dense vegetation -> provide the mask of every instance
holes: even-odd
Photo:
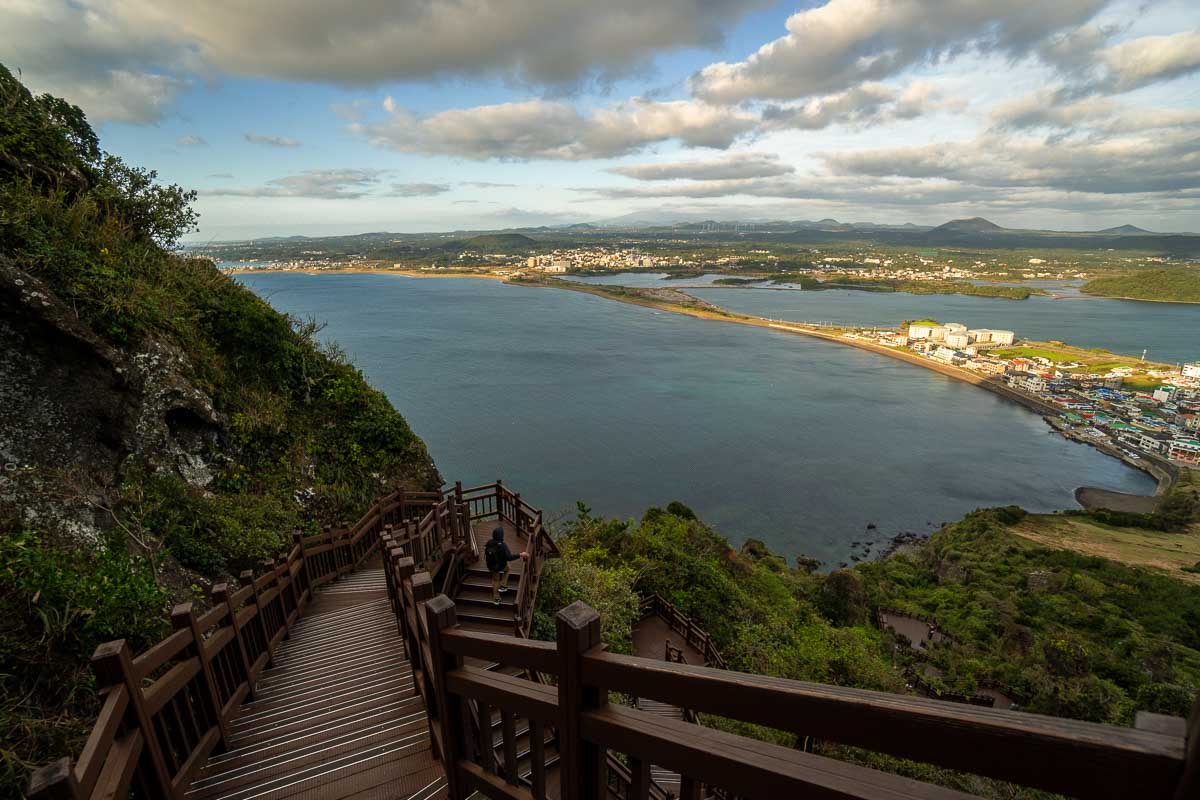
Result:
[[[552,611],[579,598],[595,606],[605,619],[604,638],[616,650],[626,650],[637,597],[658,592],[711,633],[732,669],[903,693],[906,681],[931,666],[942,675],[928,679],[938,690],[971,693],[984,684],[1006,687],[1025,710],[1126,725],[1139,708],[1186,717],[1200,682],[1200,591],[1188,584],[1098,558],[1038,547],[1007,530],[1025,514],[1017,508],[982,510],[887,559],[824,575],[810,574],[807,563],[793,568],[753,539],[738,551],[676,502],[666,510],[652,509],[638,522],[595,519],[584,509],[557,539],[565,557],[548,568],[535,621],[535,635],[553,638]],[[920,656],[871,624],[880,606],[934,618],[953,641]],[[991,796],[1026,796],[992,783],[829,745],[827,752]],[[791,745],[791,736],[741,727],[743,731]]]
[[[539,596],[539,611],[535,619],[535,635],[553,638],[552,612],[580,598],[593,605],[605,617],[614,611],[628,620],[636,611],[636,597],[658,593],[708,630],[732,669],[792,678],[888,690],[902,689],[903,681],[879,655],[884,651],[882,635],[868,625],[865,606],[831,612],[845,627],[835,627],[821,611],[822,606],[831,610],[841,602],[836,596],[821,597],[821,579],[789,565],[753,539],[738,552],[682,505],[674,502],[667,510],[651,508],[639,523],[593,518],[585,508],[557,539],[564,558],[549,564]],[[605,625],[605,638],[615,649],[628,651],[628,623]]]
[[[1090,281],[1081,288],[1083,292],[1095,295],[1143,300],[1200,303],[1200,269],[1190,268],[1171,268],[1173,269],[1151,270],[1099,278]]]
[[[95,704],[86,661],[99,642],[123,637],[139,648],[160,634],[169,602],[188,598],[191,582],[235,572],[275,553],[297,527],[314,531],[320,523],[354,517],[385,485],[403,479],[425,486],[437,478],[424,446],[393,407],[333,348],[317,344],[317,325],[283,316],[206,261],[180,258],[171,249],[195,223],[191,192],[158,183],[155,175],[104,153],[80,109],[54,97],[32,95],[0,65],[0,257],[46,285],[97,338],[132,355],[153,344],[181,354],[181,377],[206,395],[222,421],[210,466],[213,480],[203,487],[170,472],[148,469],[131,453],[104,502],[105,515],[96,541],[83,542],[48,526],[29,526],[19,508],[0,509],[0,758],[0,796],[14,795],[29,766],[76,749]]]
[[[1034,294],[1045,294],[1044,290],[1021,286],[1011,286],[992,284],[977,284],[965,281],[922,281],[862,278],[845,276],[837,276],[821,281],[810,278],[780,278],[775,282],[797,284],[806,289],[846,289],[877,292],[899,292],[924,295],[933,294],[957,294],[1023,300]]]

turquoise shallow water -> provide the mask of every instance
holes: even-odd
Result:
[[[1017,503],[1035,511],[1073,507],[1073,489],[1082,484],[1138,493],[1153,490],[1151,479],[1085,446],[1070,443],[1050,431],[1040,418],[989,393],[912,365],[856,349],[768,330],[698,320],[572,292],[505,285],[491,280],[407,278],[387,275],[282,273],[238,276],[278,309],[327,321],[326,335],[341,343],[375,386],[383,389],[427,443],[445,477],[472,483],[502,478],[551,514],[572,511],[578,499],[604,515],[639,516],[647,507],[681,499],[736,542],[755,536],[790,558],[805,552],[833,565],[848,558],[851,541],[881,540],[902,530],[924,532],[977,507]]]
[[[1043,287],[1058,297],[1034,296],[1022,301],[959,295],[920,295],[843,290],[807,291],[771,288],[695,288],[722,276],[706,275],[699,279],[665,281],[655,273],[629,273],[582,278],[586,282],[635,286],[681,288],[698,297],[737,312],[787,320],[884,327],[894,327],[906,319],[933,318],[943,322],[960,322],[973,327],[1013,329],[1019,337],[1037,340],[1058,340],[1082,347],[1100,347],[1116,353],[1139,356],[1145,348],[1148,359],[1170,363],[1200,360],[1200,304],[1151,303],[1090,297],[1077,291],[1078,282],[1030,281],[1023,285]]]

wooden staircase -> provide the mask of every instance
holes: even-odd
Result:
[[[120,641],[103,644],[93,658],[102,709],[78,760],[61,759],[34,772],[27,793],[30,800],[113,800],[131,796],[177,800],[459,800],[472,796],[525,800],[572,800],[668,800],[664,785],[682,800],[818,796],[854,800],[967,800],[961,792],[686,722],[690,714],[705,713],[1064,795],[1092,798],[1170,800],[1200,797],[1200,699],[1188,721],[1140,711],[1129,728],[727,671],[707,635],[661,598],[649,598],[634,636],[662,655],[628,656],[611,653],[600,643],[601,617],[580,601],[557,613],[553,643],[528,639],[542,563],[557,553],[536,510],[498,483],[416,496],[398,492],[381,499],[355,527],[302,538],[258,574],[244,573],[239,587],[214,586],[212,607],[198,615],[186,604],[172,612],[173,633],[138,655]],[[490,578],[479,564],[480,537],[488,535],[498,519],[515,538],[510,547],[532,553],[528,564],[513,563],[516,588],[498,608],[490,602]],[[613,693],[640,698],[634,709],[608,701]],[[442,594],[435,593],[433,575],[441,575]]]
[[[485,566],[483,557],[479,556],[474,562],[464,565],[461,581],[453,596],[458,612],[459,624],[466,629],[483,633],[513,636],[519,634],[517,587],[526,572],[527,563],[520,558],[509,563],[510,573],[506,591],[500,595],[500,605],[496,606],[493,600],[491,572]],[[530,739],[531,726],[528,720],[514,721],[509,741],[515,751],[517,781],[530,786],[533,771],[534,747]],[[472,526],[476,552],[482,553],[496,526],[505,530],[505,542],[513,553],[522,552],[528,545],[527,538],[510,523],[494,520],[480,520]],[[491,710],[490,717],[494,757],[500,771],[504,775],[506,741],[502,714],[497,710]],[[547,775],[553,775],[559,760],[554,730],[543,728],[540,760]],[[481,669],[524,680],[536,680],[530,671],[522,668],[468,657],[467,663]]]
[[[438,800],[447,796],[445,773],[432,756],[425,707],[415,685],[386,597],[382,566],[356,572],[318,592],[308,615],[295,626],[291,637],[276,652],[272,665],[259,676],[253,698],[243,705],[241,714],[232,724],[227,749],[209,759],[187,792],[187,800],[251,800],[255,798],[312,797],[328,798]]]

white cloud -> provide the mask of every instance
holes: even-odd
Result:
[[[518,184],[486,181],[463,181],[460,185],[475,188],[487,189],[490,188],[515,188]]]
[[[422,117],[401,108],[388,98],[383,105],[388,116],[382,121],[352,124],[349,129],[366,137],[373,145],[402,152],[459,157],[476,160],[496,159],[507,160],[578,160],[613,157],[638,151],[649,144],[675,139],[694,147],[726,148],[756,125],[755,117],[747,112],[688,101],[656,102],[638,98],[585,115],[568,103],[544,100],[533,100],[445,111]]]
[[[195,67],[189,51],[157,36],[136,35],[121,25],[113,25],[107,12],[90,12],[67,0],[10,0],[0,5],[0,53],[7,67],[18,72],[32,91],[52,93],[80,106],[94,123],[110,121],[145,123],[160,121],[181,92],[188,88],[187,68]]]
[[[1189,31],[1168,35],[1139,37],[1107,48],[1100,52],[1101,59],[1111,71],[1115,79],[1115,88],[1119,91],[1125,91],[1143,86],[1156,81],[1170,79],[1200,70],[1200,31]]]
[[[708,160],[696,160],[632,165],[614,168],[611,172],[641,181],[694,180],[725,180],[769,177],[789,174],[795,171],[794,166],[782,162],[777,155],[770,153],[738,153],[723,158]]]
[[[201,193],[205,195],[218,196],[337,199],[354,199],[362,197],[378,183],[383,170],[371,169],[313,169],[296,174],[270,180],[266,185],[254,187],[208,189]]]
[[[227,74],[293,81],[318,81],[349,85],[373,85],[388,81],[419,81],[451,76],[494,77],[542,86],[567,86],[593,77],[604,81],[645,71],[658,53],[672,49],[720,44],[727,29],[749,10],[766,4],[766,0],[608,0],[604,4],[588,0],[349,0],[261,0],[240,3],[181,0],[8,0],[0,5],[0,52],[8,65],[25,70],[29,84],[77,102],[95,119],[147,122],[159,120],[187,84],[186,76]]]
[[[883,80],[913,66],[927,63],[971,49],[1022,55],[1055,32],[1077,26],[1091,18],[1108,0],[838,0],[832,0],[819,7],[798,12],[787,20],[788,34],[764,45],[743,62],[711,64],[692,77],[691,88],[696,96],[713,103],[736,103],[752,99],[785,100],[839,92],[867,82]]]
[[[295,148],[299,146],[300,142],[293,138],[271,135],[264,135],[251,132],[246,132],[243,137],[247,142],[281,148]]]
[[[195,147],[198,146],[207,146],[208,142],[203,137],[196,135],[185,135],[177,139],[176,143],[181,146]]]
[[[400,197],[424,197],[437,195],[450,191],[451,187],[446,184],[441,184],[417,182],[418,183],[398,183],[392,184],[392,195]]]
[[[821,154],[825,163],[837,174],[853,176],[922,178],[942,179],[976,187],[1031,187],[1073,192],[1120,194],[1200,190],[1200,150],[1189,127],[1172,130],[1154,130],[1151,135],[1126,135],[1103,138],[1086,137],[1053,140],[986,134],[969,141],[827,153]]]
[[[945,97],[936,85],[928,81],[915,81],[902,92],[882,83],[867,82],[842,92],[815,98],[798,105],[770,105],[765,108],[763,114],[764,127],[768,129],[787,129],[818,130],[837,124],[845,124],[862,127],[881,124],[900,119],[910,119],[943,109],[960,110],[966,105],[961,99]]]
[[[1152,131],[1178,132],[1200,124],[1200,109],[1161,109],[1127,106],[1114,97],[1092,94],[1073,100],[1071,92],[1065,87],[1050,87],[1020,98],[998,104],[991,113],[994,130],[1008,131],[1042,129],[1051,131],[1057,140],[1068,134],[1083,131],[1098,141],[1113,135]]]

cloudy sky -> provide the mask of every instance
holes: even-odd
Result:
[[[33,89],[63,96],[85,109],[109,150],[200,192],[201,240],[263,235],[488,228],[602,220],[645,211],[751,219],[837,219],[930,223],[979,214],[1007,226],[1091,229],[1129,222],[1155,230],[1200,230],[1200,9],[1194,0],[834,0],[806,3],[755,0],[383,0],[0,0],[0,59]]]

